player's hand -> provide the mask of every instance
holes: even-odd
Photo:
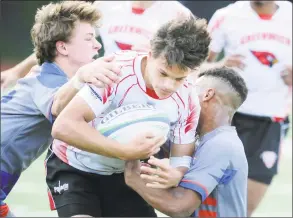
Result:
[[[115,60],[115,56],[111,54],[111,56],[102,57],[97,59],[94,61],[79,68],[79,69],[76,74],[77,77],[80,82],[85,83],[89,83],[94,85],[99,88],[103,88],[107,86],[107,85],[111,86],[112,84],[120,82],[119,81],[120,71],[120,67]]]
[[[292,65],[290,66],[291,65],[286,65],[284,70],[281,71],[281,76],[285,84],[291,87],[292,85]]]
[[[1,73],[1,90],[8,88],[16,84],[16,83],[19,78],[19,74],[20,73],[16,72],[15,68],[11,68],[2,72]]]
[[[234,54],[236,55],[232,55],[224,58],[223,61],[223,65],[227,67],[235,67],[241,70],[244,70],[245,66],[244,61],[245,57],[242,55]]]
[[[152,156],[151,156],[148,162],[152,167],[147,166],[145,165],[141,166],[140,170],[141,174],[141,178],[145,181],[147,187],[154,188],[161,188],[165,189],[178,186],[179,183],[183,177],[183,173],[178,169],[177,168],[173,168],[169,163],[169,159],[158,159]]]
[[[146,159],[160,151],[160,147],[165,143],[166,139],[164,136],[160,135],[154,135],[156,134],[150,132],[146,132],[146,133],[138,135],[130,142],[125,145],[122,149],[124,154],[122,158],[122,159],[127,160]]]

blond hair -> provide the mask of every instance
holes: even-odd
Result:
[[[35,22],[31,30],[31,36],[34,47],[34,51],[40,65],[46,61],[53,62],[55,58],[56,54],[56,42],[61,41],[68,42],[71,37],[77,21],[85,22],[89,23],[94,26],[98,26],[98,23],[101,17],[101,14],[96,7],[92,3],[83,1],[64,1],[57,3],[51,3],[47,5],[41,7],[41,9],[38,9],[35,18]]]

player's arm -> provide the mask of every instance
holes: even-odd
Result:
[[[188,98],[187,113],[185,113],[185,116],[183,115],[173,130],[174,137],[170,140],[174,143],[171,144],[170,165],[180,171],[182,176],[177,182],[176,186],[187,171],[190,168],[191,160],[195,150],[195,141],[196,129],[199,121],[200,111],[201,109],[197,93],[195,87],[190,85],[190,92]]]
[[[24,60],[15,66],[9,69],[2,72],[1,73],[1,88],[6,88],[16,83],[17,80],[23,77],[28,74],[30,70],[33,66],[37,65],[37,62],[35,54],[34,53],[32,54]]]
[[[181,216],[186,217],[191,215],[207,198],[212,198],[208,195],[213,191],[215,187],[223,181],[228,183],[238,171],[232,170],[226,170],[229,164],[230,152],[227,145],[217,145],[213,146],[213,150],[203,147],[201,151],[201,155],[197,157],[196,161],[192,166],[189,171],[185,174],[178,187],[165,189],[157,189],[149,188],[146,184],[154,180],[154,178],[158,178],[158,183],[160,178],[164,178],[166,172],[171,173],[175,173],[174,168],[170,168],[163,160],[152,158],[151,165],[153,167],[158,167],[164,170],[156,170],[153,168],[145,166],[140,166],[138,162],[131,161],[126,163],[125,174],[125,179],[126,183],[147,201],[152,206],[156,209],[170,216]],[[149,169],[148,173],[139,174],[141,172],[145,172],[146,167]],[[226,174],[227,178],[222,179]]]
[[[284,82],[287,86],[292,87],[292,65],[286,65],[284,70],[281,71],[281,76]]]
[[[110,138],[105,137],[93,127],[87,124],[89,122],[102,114],[108,107],[114,97],[114,88],[109,88],[99,89],[91,85],[87,85],[80,90],[80,91],[69,103],[63,111],[59,115],[54,123],[52,130],[52,135],[53,137],[82,150],[110,157],[118,158],[124,160],[146,158],[155,153],[158,152],[160,145],[163,144],[163,137],[155,137],[147,133],[145,135],[139,136],[134,140],[126,144],[122,144]]]
[[[67,106],[60,114],[55,121],[53,125],[52,132],[52,136],[56,139],[62,140],[66,143],[76,147],[82,150],[110,157],[118,157],[123,160],[123,155],[122,151],[118,151],[120,147],[118,142],[109,138],[104,137],[96,130],[87,123],[91,121],[96,117],[95,113],[86,101],[80,95],[76,95],[72,100]],[[96,103],[98,100],[99,94],[95,93],[93,94],[97,94],[96,98],[93,96],[88,96],[89,100],[88,100],[96,109],[97,116],[103,111],[103,107],[105,108],[108,106]],[[86,92],[92,93],[89,89],[94,88],[90,86],[86,86],[81,91],[81,95],[87,95]]]
[[[186,110],[180,118],[177,123],[171,130],[170,139],[171,143],[170,156],[170,165],[176,171],[173,173],[166,173],[166,176],[159,181],[155,181],[149,184],[148,183],[149,187],[158,188],[163,188],[176,187],[184,175],[190,167],[192,158],[195,148],[195,141],[196,129],[198,124],[200,112],[200,106],[198,96],[196,92],[195,87],[191,86],[188,98],[188,103],[186,106]]]
[[[144,180],[140,178],[139,171],[140,164],[139,161],[128,161],[126,164],[125,175],[125,179],[127,184],[133,189],[146,201],[153,207],[163,213],[169,216],[174,217],[188,217],[198,208],[201,203],[201,199],[199,194],[191,190],[180,187],[164,189],[155,189],[147,187]]]

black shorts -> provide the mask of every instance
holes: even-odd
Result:
[[[249,170],[248,177],[254,180],[268,185],[271,183],[273,176],[277,174],[278,165],[279,157],[279,151],[282,135],[283,137],[284,132],[282,128],[283,123],[278,122],[274,122],[268,117],[261,117],[246,115],[247,114],[236,113],[233,118],[232,125],[236,127],[237,132],[240,138],[243,143],[246,155],[248,162]]]
[[[142,197],[126,185],[123,173],[110,175],[108,176],[89,173],[81,171],[61,161],[53,152],[49,150],[47,156],[45,163],[47,172],[46,179],[50,204],[52,210],[56,209],[58,213],[59,217],[68,217],[76,215],[88,215],[96,217],[155,217],[157,216],[153,208],[144,201]]]

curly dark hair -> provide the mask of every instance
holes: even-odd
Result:
[[[234,89],[237,93],[241,100],[240,105],[238,105],[238,107],[246,100],[248,91],[246,84],[244,80],[241,75],[231,68],[229,68],[224,66],[222,67],[210,68],[200,73],[199,72],[198,78],[205,76],[208,76],[220,79],[225,82]]]
[[[98,23],[101,17],[101,14],[96,7],[92,3],[83,1],[62,1],[64,2],[52,3],[48,4],[37,10],[35,17],[35,22],[31,30],[31,36],[36,56],[40,65],[46,61],[53,62],[55,58],[56,54],[56,42],[61,41],[68,42],[71,37],[77,21],[87,22],[94,26],[98,26]]]
[[[194,69],[200,65],[207,58],[209,50],[209,46],[211,39],[207,30],[207,23],[205,19],[199,19],[192,15],[187,18],[181,18],[174,19],[161,26],[151,41],[151,50],[153,54],[154,58],[156,58],[162,54],[166,59],[168,66],[174,65],[178,65],[179,68],[186,70],[187,68]]]

